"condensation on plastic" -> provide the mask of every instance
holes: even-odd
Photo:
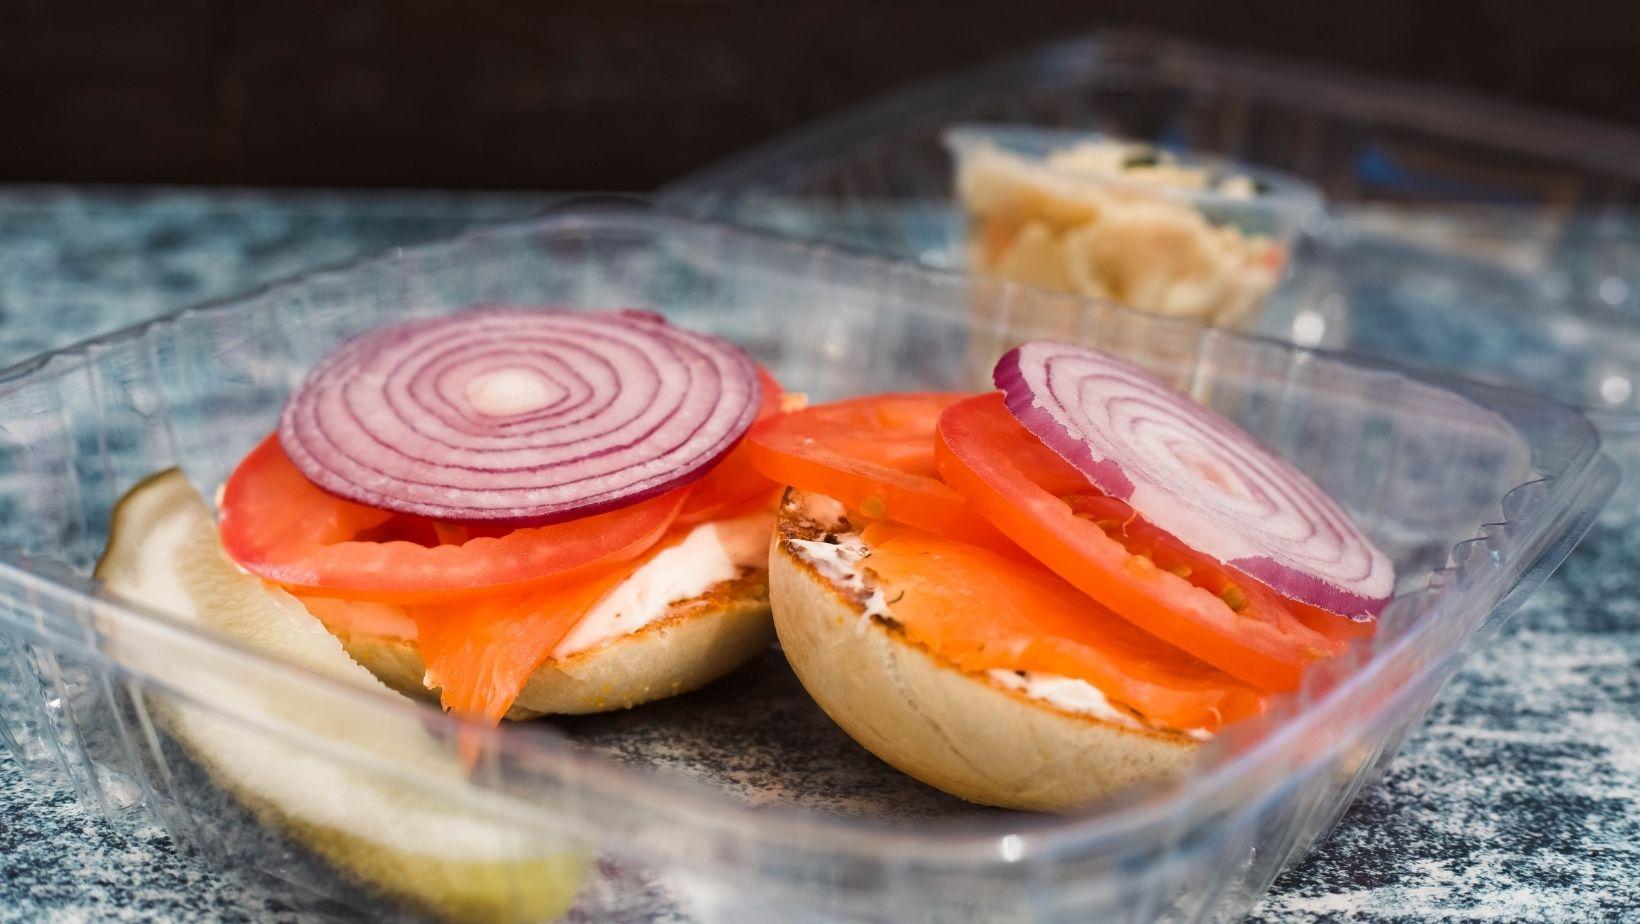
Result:
[[[204,754],[173,735],[182,712],[230,724],[272,759],[342,770],[354,784],[398,788],[485,832],[490,855],[516,858],[556,849],[588,856],[572,919],[1189,921],[1239,917],[1285,865],[1324,834],[1415,725],[1468,649],[1495,629],[1568,553],[1616,480],[1586,420],[1557,404],[1486,385],[1420,380],[1393,370],[1028,289],[651,214],[579,210],[389,254],[173,315],[0,372],[0,738],[26,770],[71,784],[83,799],[120,826],[161,826],[222,869],[253,871],[292,906],[396,915],[395,905],[323,864],[298,841],[256,821],[269,793],[223,793]],[[275,421],[281,401],[310,365],[346,336],[384,323],[482,304],[657,308],[679,323],[732,336],[788,385],[819,400],[882,390],[983,388],[995,340],[1025,338],[1074,317],[1080,339],[1131,357],[1231,417],[1323,482],[1396,561],[1399,592],[1370,648],[1312,675],[1303,690],[1206,747],[1199,770],[1180,785],[1136,792],[1068,818],[1022,815],[969,807],[896,774],[851,744],[805,699],[776,651],[699,694],[607,717],[472,730],[426,705],[357,690],[273,661],[244,645],[117,602],[90,580],[115,499],[145,475],[178,465],[207,493]],[[419,726],[448,754],[477,734],[482,755],[464,780],[401,758],[391,746],[321,734],[247,698],[212,695],[228,680],[254,677],[257,687],[328,699],[360,727]]]
[[[669,185],[662,197],[669,209],[944,267],[960,266],[965,228],[951,200],[953,164],[940,135],[955,124],[992,121],[1107,133],[1290,173],[1314,183],[1329,201],[1331,216],[1308,225],[1290,277],[1256,327],[1261,333],[1301,344],[1363,352],[1469,378],[1523,385],[1585,409],[1625,468],[1640,471],[1640,132],[1430,87],[1368,78],[1179,41],[1117,33],[1060,43],[928,82],[830,117]],[[1619,507],[1640,505],[1640,477],[1631,477]]]

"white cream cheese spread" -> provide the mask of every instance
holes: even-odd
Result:
[[[842,503],[828,496],[811,492],[804,492],[796,496],[796,508],[802,517],[817,525],[830,527],[842,524],[846,517],[847,511]]]
[[[1115,706],[1098,688],[1083,680],[1045,673],[994,669],[987,672],[988,678],[1000,685],[1064,711],[1082,714],[1132,728],[1148,727],[1131,713]],[[1212,733],[1204,729],[1183,729],[1175,730],[1200,742],[1212,738]]]
[[[990,679],[1000,685],[1065,711],[1088,715],[1103,720],[1133,728],[1142,728],[1142,724],[1130,713],[1115,707],[1099,689],[1084,680],[1045,673],[992,669],[986,673]]]
[[[745,570],[766,566],[769,539],[772,529],[772,513],[762,511],[742,517],[697,525],[679,543],[660,552],[612,590],[555,646],[551,657],[559,659],[592,648],[641,629],[665,615],[672,605],[700,595],[717,583],[738,578]]]
[[[870,553],[859,532],[849,531],[846,506],[831,497],[813,492],[794,492],[785,503],[790,510],[814,525],[828,530],[825,538],[814,540],[787,539],[784,544],[830,581],[850,592],[865,605],[861,618],[861,629],[873,617],[890,618],[889,608],[881,589],[864,575],[864,563]]]
[[[787,544],[828,580],[850,591],[863,601],[862,621],[874,617],[888,618],[890,614],[887,602],[880,587],[867,579],[864,573],[864,563],[870,553],[859,533],[831,534],[836,541],[787,539]]]

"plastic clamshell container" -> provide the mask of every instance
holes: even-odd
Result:
[[[1495,629],[1567,554],[1612,488],[1616,476],[1585,419],[1547,400],[1483,385],[1425,380],[1393,370],[998,282],[933,271],[650,213],[569,212],[322,271],[49,354],[0,374],[0,737],[25,769],[66,780],[117,824],[160,824],[222,868],[257,872],[293,907],[399,915],[399,906],[318,858],[369,871],[372,844],[411,854],[423,876],[492,876],[509,895],[530,896],[545,857],[556,876],[572,869],[573,919],[743,921],[1196,920],[1244,913],[1283,866],[1321,836],[1399,746],[1468,649]],[[1043,318],[1076,316],[1082,340],[1126,355],[1234,419],[1320,481],[1395,560],[1399,586],[1374,643],[1320,671],[1261,720],[1234,727],[1204,749],[1199,771],[1184,781],[1061,818],[969,807],[899,775],[851,743],[804,696],[776,650],[699,693],[617,714],[477,729],[401,697],[354,689],[266,656],[250,646],[114,600],[90,580],[116,499],[142,477],[178,465],[207,494],[273,424],[282,401],[314,361],[346,337],[381,324],[489,303],[605,308],[642,306],[737,340],[789,386],[820,400],[880,390],[985,388],[992,341],[1033,336]],[[322,788],[326,805],[382,798],[422,808],[374,815],[365,832],[324,826],[324,809],[291,794],[292,781]],[[228,756],[177,735],[177,715],[191,715],[280,772],[224,779]],[[330,702],[332,723],[303,721],[290,702]],[[490,916],[531,918],[557,910],[524,899]],[[481,747],[471,773],[449,772],[452,754],[476,741]],[[441,818],[462,836],[427,838],[426,818]],[[448,857],[454,840],[482,855],[477,866]],[[417,757],[408,755],[392,728],[417,739]]]
[[[962,267],[966,224],[953,198],[953,161],[941,139],[951,127],[974,122],[1003,122],[1112,135],[1278,170],[1315,184],[1328,203],[1329,220],[1307,222],[1287,279],[1252,329],[1287,341],[1374,354],[1406,364],[1538,390],[1586,410],[1625,469],[1640,469],[1640,131],[1444,90],[1137,34],[1113,33],[1055,44],[929,81],[822,120],[683,178],[663,191],[669,209],[944,267]],[[1631,478],[1618,507],[1631,514],[1640,502],[1640,478]]]

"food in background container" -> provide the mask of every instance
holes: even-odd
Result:
[[[754,467],[789,486],[771,564],[771,599],[782,648],[811,695],[850,734],[889,763],[938,788],[975,802],[1012,808],[1066,810],[1134,783],[1178,778],[1199,745],[1227,724],[1263,712],[1268,695],[1297,689],[1309,667],[1343,653],[1354,639],[1370,636],[1395,584],[1391,561],[1314,482],[1231,423],[1124,360],[1085,347],[1036,340],[1008,352],[994,368],[998,394],[886,394],[813,407],[759,424],[748,437]]]
[[[1319,204],[1315,193],[1300,183],[1246,168],[1181,157],[1150,145],[1087,134],[1016,126],[974,126],[949,129],[944,138],[956,157],[956,194],[970,221],[969,265],[1002,278],[1088,296],[1110,299],[1146,311],[1219,325],[1234,325],[1251,316],[1279,281],[1292,237],[1305,213]]]

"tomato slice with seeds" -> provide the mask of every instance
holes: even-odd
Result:
[[[1274,692],[1298,687],[1306,664],[1342,651],[1342,641],[1311,629],[1273,592],[1177,542],[1174,538],[1090,496],[1098,495],[1084,477],[1035,438],[1009,414],[1000,392],[953,403],[938,420],[936,449],[940,474],[968,500],[970,506],[1052,571],[1132,623],[1244,681]]]
[[[933,434],[941,413],[966,395],[938,393],[913,393],[869,396],[814,406],[755,425],[747,438],[754,467],[777,482],[831,497],[867,518],[895,520],[937,534],[1001,550],[1013,549],[1012,543],[972,510],[961,495],[941,481],[936,471]]]
[[[219,528],[225,550],[241,567],[301,594],[404,603],[433,603],[493,593],[519,592],[588,578],[641,555],[658,541],[672,523],[688,493],[687,486],[610,512],[546,526],[510,529],[492,527],[447,529],[444,537],[427,521],[347,501],[315,487],[289,460],[273,435],[246,456],[225,484]]]
[[[1253,715],[1264,707],[1261,692],[1125,621],[1041,565],[907,527],[871,525],[862,534],[871,554],[864,562],[890,601],[893,618],[911,640],[970,674],[996,669],[1047,673],[1086,681],[1115,702],[1170,728],[1218,730],[1223,724]]]
[[[753,465],[748,440],[744,437],[717,465],[690,486],[690,493],[678,515],[678,525],[691,525],[734,516],[759,503],[772,501],[780,486],[760,473]],[[763,398],[755,424],[780,415],[785,394],[780,383],[766,370],[759,366]]]
[[[1292,613],[1303,625],[1339,643],[1372,636],[1377,629],[1377,620],[1359,621],[1280,595],[1259,580],[1194,551],[1178,539],[1144,520],[1125,502],[1099,493],[1085,476],[1029,433],[1012,448],[1014,464],[1034,483],[1060,498],[1077,517],[1091,521],[1122,544],[1130,553],[1145,555],[1160,567],[1218,595],[1239,612],[1250,601],[1262,607],[1283,607]]]

